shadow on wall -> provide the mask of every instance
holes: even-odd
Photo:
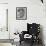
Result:
[[[40,38],[42,41],[42,45],[45,46],[44,43],[43,31],[43,27],[44,26],[40,25]]]

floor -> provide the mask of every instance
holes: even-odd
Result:
[[[31,46],[31,43],[28,41],[23,41],[22,40],[21,45],[20,44],[20,42],[16,42],[12,45],[11,43],[6,43],[6,39],[4,44],[4,42],[2,43],[0,43],[0,46],[27,46]],[[36,44],[32,45],[35,46],[43,46],[40,44],[41,45]],[[2,41],[2,40],[1,39],[1,41]],[[8,39],[8,41],[9,41],[9,40]],[[11,39],[11,41],[12,41],[12,40]]]
[[[31,46],[29,43],[22,42],[22,44],[18,46]],[[44,46],[40,44],[39,44],[34,44],[33,46]]]
[[[0,46],[12,46],[11,43],[0,43]]]
[[[0,46],[32,46],[28,43],[22,42],[21,45],[17,43],[17,45],[13,45],[10,43],[0,43]],[[39,45],[35,44],[37,45],[32,45],[35,46],[43,46],[41,44]]]

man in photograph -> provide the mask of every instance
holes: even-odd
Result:
[[[21,19],[19,20],[24,19],[26,18],[25,9],[23,8],[18,8],[17,11],[17,19]]]

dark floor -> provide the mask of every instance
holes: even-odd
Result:
[[[32,43],[22,42],[21,45],[18,46],[32,46],[31,44]],[[33,46],[43,46],[42,44],[34,44]]]

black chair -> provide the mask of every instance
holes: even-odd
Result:
[[[39,38],[40,28],[40,24],[35,24],[37,23],[28,24],[27,22],[27,31],[31,36],[32,34],[33,41],[37,41],[39,44]]]
[[[18,35],[20,36],[20,45],[23,40],[24,42],[24,35],[27,34],[32,35],[32,38],[28,41],[31,41],[32,46],[34,42],[40,43],[39,42],[39,38],[40,28],[40,24],[33,23],[31,24],[27,23],[27,31],[22,31],[22,34]]]

